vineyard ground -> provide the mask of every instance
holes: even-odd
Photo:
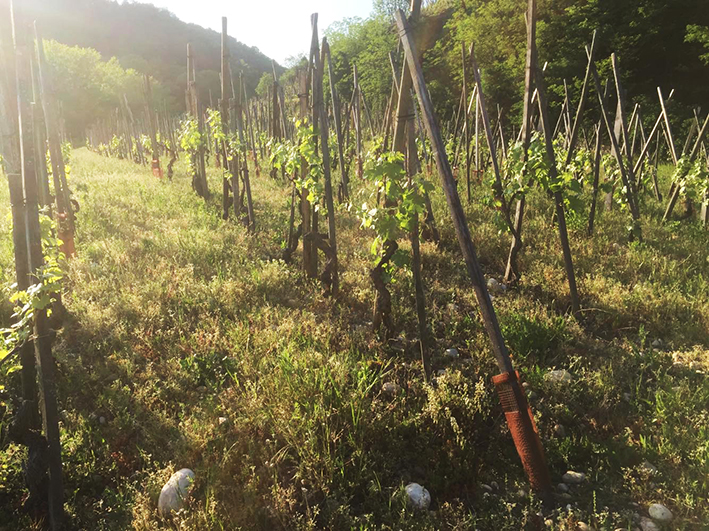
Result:
[[[172,183],[157,181],[145,168],[78,149],[73,154],[71,184],[82,208],[78,215],[77,258],[71,261],[64,301],[69,313],[54,345],[60,377],[59,396],[68,511],[76,529],[172,529],[172,524],[156,517],[159,490],[173,471],[187,466],[196,472],[196,484],[186,510],[176,518],[181,529],[289,528],[532,529],[540,503],[519,491],[528,489],[490,380],[496,370],[440,191],[433,198],[443,244],[422,244],[423,265],[435,371],[447,369],[431,387],[424,386],[415,348],[416,317],[411,274],[398,272],[392,287],[396,323],[400,324],[402,341],[383,346],[368,327],[374,293],[368,277],[370,236],[344,206],[337,207],[342,291],[338,303],[323,296],[319,282],[304,278],[298,258],[289,266],[278,260],[288,218],[289,188],[252,170],[257,230],[252,237],[241,225],[219,219],[219,196],[206,205],[192,191],[182,162]],[[531,400],[555,485],[566,470],[583,471],[588,477],[549,518],[554,529],[574,529],[578,520],[600,529],[633,529],[633,513],[646,514],[648,504],[659,501],[674,511],[673,529],[701,529],[709,520],[709,273],[707,233],[690,221],[659,225],[662,206],[648,199],[643,207],[645,243],[626,243],[627,215],[617,209],[601,213],[593,239],[585,237],[585,214],[570,219],[571,241],[584,310],[577,320],[566,315],[569,302],[557,234],[550,222],[553,206],[541,193],[532,192],[526,246],[519,260],[524,276],[519,286],[495,295],[495,305],[516,364],[532,393]],[[471,230],[486,275],[501,279],[509,244],[475,189],[473,205],[465,205]],[[8,445],[0,455],[0,529],[30,528],[20,511],[23,493],[20,446]],[[7,186],[0,187],[0,259],[5,283],[14,277]],[[432,493],[431,511],[420,515],[407,509],[400,494],[407,482],[418,481]],[[572,383],[555,384],[544,377],[550,369],[568,369]],[[210,169],[211,191],[221,191],[220,174]],[[0,422],[8,424],[10,404],[2,403]],[[444,350],[458,348],[459,359],[446,360]],[[660,177],[666,191],[671,170],[665,167]],[[392,394],[381,391],[386,381],[398,384]],[[12,309],[5,302],[1,319],[7,324]],[[642,465],[646,460],[659,470],[654,474]],[[6,385],[16,388],[17,373]]]

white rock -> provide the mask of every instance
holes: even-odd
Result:
[[[489,278],[487,282],[487,287],[489,291],[491,291],[495,292],[499,290],[500,290],[500,286],[499,282],[495,279],[493,278]]]
[[[660,531],[660,528],[649,518],[645,517],[641,517],[641,518],[639,523],[642,530],[643,531]]]
[[[500,288],[502,291],[506,291],[507,289],[507,285],[503,283],[500,284]]]
[[[640,466],[639,468],[644,471],[652,475],[656,474],[658,473],[658,469],[651,463],[649,461],[645,460]]]
[[[625,402],[630,403],[632,398],[630,393],[626,392],[624,393],[623,394],[623,399]]]
[[[404,487],[408,498],[408,502],[410,506],[417,510],[427,510],[431,502],[431,496],[427,489],[426,489],[417,483],[411,483]]]
[[[159,513],[163,516],[169,516],[172,512],[176,512],[180,510],[189,495],[195,476],[194,472],[190,469],[184,468],[174,473],[162,489],[159,497],[158,506]]]
[[[453,348],[447,348],[445,352],[445,357],[450,358],[458,358],[460,355],[457,349]]]
[[[481,484],[481,488],[485,491],[489,493],[491,493],[493,492],[493,488],[489,485],[485,484]]]
[[[565,430],[564,426],[560,424],[556,424],[554,427],[554,432],[556,436],[561,437],[565,437]]]
[[[219,417],[218,419],[218,423],[220,426],[228,422],[228,419],[225,417]]]
[[[572,382],[573,378],[571,374],[567,371],[563,369],[553,370],[545,374],[545,379],[549,381],[560,383],[568,384]]]
[[[447,370],[448,369],[439,369],[437,372],[437,376],[444,376],[446,374]]]
[[[649,506],[648,512],[651,518],[658,521],[665,522],[669,522],[673,519],[673,515],[669,509],[663,505],[658,503],[655,503]]]
[[[98,420],[99,422],[99,424],[104,425],[106,424],[106,418],[104,416],[100,416]]]
[[[661,339],[657,338],[659,339],[655,339],[651,344],[652,347],[655,348],[661,348],[662,344],[662,343]]]
[[[492,481],[490,484],[491,487],[497,491],[501,490],[500,489],[499,485],[496,481]]]
[[[559,483],[557,486],[557,490],[558,490],[563,493],[568,493],[570,489],[565,483]]]
[[[567,471],[562,477],[562,481],[567,484],[580,484],[586,480],[586,475],[583,473],[572,471]]]
[[[400,388],[396,383],[392,382],[387,382],[382,385],[382,392],[385,394],[392,396],[397,394]]]

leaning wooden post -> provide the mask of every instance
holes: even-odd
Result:
[[[492,349],[501,373],[493,379],[498,391],[515,444],[533,488],[545,498],[549,498],[551,491],[551,482],[542,447],[533,418],[507,350],[477,257],[446,153],[444,143],[437,125],[432,103],[427,90],[408,23],[400,9],[396,14],[396,19],[414,86],[416,92],[442,184],[458,239],[481,312],[484,324],[492,345]]]
[[[594,153],[594,173],[592,189],[592,198],[589,212],[587,233],[590,237],[593,235],[598,193],[599,188],[600,170],[602,163],[601,151],[602,143],[603,119],[601,118],[598,123],[596,134],[596,141]],[[606,101],[609,90],[608,82],[607,81],[603,96],[604,101]]]
[[[559,190],[553,193],[554,197],[559,235],[569,287],[572,310],[575,314],[581,309],[576,285],[576,281],[566,225],[564,206],[564,198]],[[540,115],[549,166],[550,179],[552,182],[556,181],[558,172],[551,133],[551,125],[549,120],[547,103],[541,70],[535,56],[535,78]]]
[[[329,141],[329,129],[328,118],[324,103],[323,83],[325,60],[325,55],[329,55],[329,48],[327,39],[323,37],[322,48],[317,74],[317,83],[316,87],[318,91],[316,101],[319,106],[320,133],[322,154],[325,195],[325,200],[328,211],[328,238],[330,255],[327,259],[326,269],[330,276],[331,288],[331,294],[337,295],[339,288],[339,279],[334,202],[331,178]],[[317,25],[313,31],[317,35]]]
[[[46,67],[46,61],[42,38],[35,22],[37,62],[40,92],[40,97],[45,117],[45,125],[50,157],[58,211],[57,216],[59,223],[59,237],[63,242],[62,249],[68,258],[75,253],[74,244],[75,222],[73,210],[71,206],[61,146],[58,119],[55,103],[54,85]]]
[[[523,161],[526,165],[531,134],[532,88],[534,69],[533,61],[535,57],[533,51],[536,45],[536,25],[535,6],[530,2],[527,15],[527,44],[525,74],[525,88],[523,106],[523,119],[520,133],[523,147]],[[517,256],[522,247],[521,232],[525,206],[525,194],[517,202],[514,221],[516,233],[513,237],[508,258],[504,280],[508,283],[519,278],[517,262]],[[523,180],[527,179],[526,171],[524,171]],[[477,142],[477,131],[476,133],[476,144]]]
[[[244,185],[244,192],[246,196],[248,221],[248,228],[251,233],[255,230],[255,218],[250,183],[249,173],[246,149],[246,135],[244,134],[243,113],[244,102],[243,79],[242,72],[239,73],[240,78],[239,87],[240,87],[239,96],[236,103],[236,120],[240,146],[242,146],[242,174]]]
[[[27,234],[26,242],[29,258],[29,264],[33,282],[39,282],[38,275],[44,263],[39,215],[36,170],[37,161],[32,130],[30,95],[32,91],[30,58],[33,53],[28,28],[11,3],[13,31],[16,61],[15,66],[20,148],[22,163],[22,177],[25,195]],[[34,313],[34,335],[35,357],[39,380],[40,400],[44,433],[47,443],[46,457],[49,471],[48,503],[49,521],[51,529],[61,529],[63,516],[63,488],[60,435],[58,423],[58,412],[56,392],[54,359],[52,355],[52,336],[49,327],[46,309],[36,309]]]
[[[633,220],[638,232],[638,236],[641,237],[639,222],[639,211],[636,202],[636,198],[633,192],[635,187],[629,181],[628,173],[626,173],[626,167],[614,130],[611,124],[598,74],[594,64],[592,64],[591,70],[597,95],[598,96],[602,119],[605,125],[611,143],[612,151],[618,163],[622,181],[626,189],[626,196]],[[588,57],[591,51],[586,47]]]
[[[152,159],[151,164],[152,172],[155,177],[162,178],[163,174],[160,164],[155,118],[155,112],[153,106],[152,88],[150,78],[147,74],[144,74],[144,94],[146,105],[146,111],[148,118],[149,133],[150,135],[152,151]]]
[[[662,220],[663,223],[669,219],[671,215],[681,190],[680,182],[685,178],[701,149],[702,143],[709,124],[709,114],[699,132],[693,148],[689,155],[688,163],[683,167],[680,168],[680,174],[676,176],[675,185],[671,194],[664,214]]]
[[[323,54],[324,52],[327,56],[329,82],[331,93],[332,112],[333,112],[336,133],[338,148],[338,163],[341,174],[341,197],[343,201],[349,199],[349,187],[348,178],[346,170],[343,149],[343,139],[340,110],[340,103],[335,84],[332,62],[329,46],[324,38]]]
[[[408,69],[402,68],[401,75],[401,79],[398,85],[399,91],[394,124],[393,146],[393,150],[405,154],[407,153],[407,140],[406,131],[409,130],[413,131],[415,127],[414,103],[412,99],[412,80]],[[424,234],[428,234],[434,242],[439,242],[439,233],[436,227],[435,219],[430,198],[428,193],[425,194],[426,212],[423,224],[425,230]],[[421,2],[418,0],[412,0],[410,19],[412,24],[416,24],[420,16]]]
[[[194,68],[191,44],[187,42],[187,78],[186,101],[187,110],[192,119],[197,120],[197,99],[195,82],[193,76]],[[201,175],[199,169],[198,156],[195,152],[190,155],[190,163],[192,171],[192,187],[201,197],[206,198],[205,191],[202,187]],[[142,163],[142,150],[140,146],[140,142],[136,141],[139,151],[139,155]]]
[[[14,47],[10,40],[4,40],[0,33],[0,114],[4,117],[0,122],[0,154],[4,159],[5,173],[8,180],[12,220],[12,230],[17,291],[26,291],[30,284],[30,267],[27,241],[26,208],[23,190],[21,148],[20,143],[16,86]],[[20,348],[22,409],[18,413],[17,423],[25,428],[23,433],[14,435],[18,442],[28,446],[28,462],[44,462],[43,455],[46,444],[42,436],[31,437],[32,432],[39,432],[40,424],[33,339],[30,337]],[[37,514],[46,504],[46,471],[44,467],[26,469],[24,475],[29,491],[29,497],[26,504],[38,516],[44,518],[44,514]],[[2,6],[2,15],[11,18],[9,6]]]
[[[357,173],[358,177],[361,179],[363,175],[362,142],[361,111],[361,94],[359,84],[357,68],[356,63],[353,66],[353,74],[354,92],[353,99],[354,105],[353,109],[355,126],[356,140]]]
[[[629,138],[627,121],[625,115],[625,104],[624,91],[622,90],[617,58],[614,52],[611,56],[611,60],[618,101],[618,107],[619,113],[618,118],[627,160],[628,160],[628,176],[632,188],[632,192],[637,202],[638,198],[635,186],[636,184],[634,166],[632,156],[630,139]]]
[[[242,85],[242,93],[244,96],[245,105],[244,106],[246,121],[249,133],[252,155],[254,160],[254,164],[257,178],[260,176],[260,165],[258,152],[255,138],[253,122],[256,116],[252,117],[249,107],[250,107],[246,94],[246,85],[240,72],[240,77]]]
[[[658,96],[661,107],[661,113],[663,118],[667,136],[668,142],[668,146],[675,166],[677,165],[678,161],[674,140],[672,134],[668,115],[666,109],[665,105],[665,101],[662,94],[661,88],[658,85],[657,90]]]
[[[38,166],[39,201],[42,209],[46,207],[51,210],[52,199],[49,187],[49,175],[48,175],[46,154],[48,142],[46,135],[46,121],[41,107],[36,103],[42,100],[40,97],[41,90],[39,86],[39,77],[36,65],[36,60],[33,59],[31,63],[32,73],[33,99],[34,104],[32,107],[33,117],[32,115],[35,146],[36,151],[44,160],[44,164],[39,163]]]
[[[501,210],[504,216],[507,226],[514,237],[518,237],[515,226],[511,218],[509,206],[505,200],[500,168],[498,161],[494,139],[495,129],[491,127],[487,111],[480,73],[475,56],[473,43],[470,45],[469,54],[477,90],[483,126],[486,135],[489,151],[491,161],[495,178],[494,190],[496,197],[501,203]],[[501,119],[501,111],[498,106],[498,126]]]
[[[317,264],[313,257],[317,251],[314,246],[312,241],[304,237],[311,231],[312,223],[312,208],[308,198],[308,194],[307,190],[303,188],[300,192],[301,218],[302,218],[301,226],[303,237],[303,269],[306,275],[310,278],[315,278],[317,275]],[[308,114],[309,100],[309,89],[307,76],[306,72],[301,72],[299,78],[299,115],[301,120],[306,119]],[[307,170],[304,160],[301,157],[301,178],[305,179]]]
[[[236,219],[238,221],[240,203],[240,193],[238,171],[235,154],[229,152],[230,120],[229,97],[231,75],[229,65],[229,57],[227,23],[227,17],[222,17],[221,48],[221,95],[220,104],[222,132],[224,137],[222,149],[225,173],[223,177],[222,189],[222,206],[224,219],[229,218],[229,200],[230,192],[233,192],[233,206]],[[231,175],[231,182],[228,180]]]
[[[463,128],[464,132],[466,175],[467,197],[468,204],[471,202],[471,191],[470,168],[470,145],[468,123],[468,106],[464,108],[463,118],[464,122]],[[463,86],[463,93],[464,105],[467,105],[467,95],[466,54],[465,44],[461,43]]]

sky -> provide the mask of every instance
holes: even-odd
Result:
[[[228,34],[248,46],[255,46],[266,55],[283,65],[288,57],[308,52],[310,45],[311,35],[310,14],[318,13],[318,27],[320,34],[332,23],[347,17],[357,17],[366,18],[372,10],[372,0],[196,0],[137,0],[168,9],[183,21],[200,25],[221,32],[221,16],[228,17]]]

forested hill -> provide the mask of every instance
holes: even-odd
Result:
[[[659,111],[657,86],[667,95],[672,89],[676,90],[669,112],[677,127],[692,116],[691,108],[709,100],[709,1],[703,0],[538,0],[538,45],[540,62],[548,63],[545,77],[553,110],[557,113],[564,96],[564,79],[574,102],[578,100],[587,61],[584,46],[590,43],[595,29],[597,67],[602,81],[612,76],[610,55],[616,53],[625,92],[632,103],[641,103],[648,116]],[[447,119],[457,108],[462,85],[461,45],[469,46],[473,42],[488,102],[494,109],[498,104],[504,111],[504,122],[519,123],[521,118],[526,42],[525,12],[526,2],[519,0],[434,0],[424,3],[423,16],[426,26],[427,43],[422,46],[424,74],[439,115]],[[409,0],[375,0],[375,15],[365,20],[351,19],[335,24],[327,30],[334,61],[339,74],[338,88],[346,97],[350,92],[352,62],[357,64],[362,88],[374,109],[385,109],[390,92],[391,78],[390,71],[380,65],[388,65],[388,54],[398,46],[392,21],[394,9],[407,5]]]
[[[186,44],[191,42],[197,70],[198,87],[208,99],[210,89],[216,98],[219,93],[220,36],[217,32],[184,22],[168,11],[149,4],[125,2],[121,4],[107,0],[24,0],[41,29],[45,39],[54,39],[62,43],[96,49],[106,59],[115,56],[124,68],[132,68],[142,73],[148,73],[161,82],[173,96],[173,105],[183,105],[185,84]],[[261,75],[272,70],[271,60],[257,49],[230,38],[230,50],[234,71],[243,71],[247,85],[250,89],[255,88]]]

